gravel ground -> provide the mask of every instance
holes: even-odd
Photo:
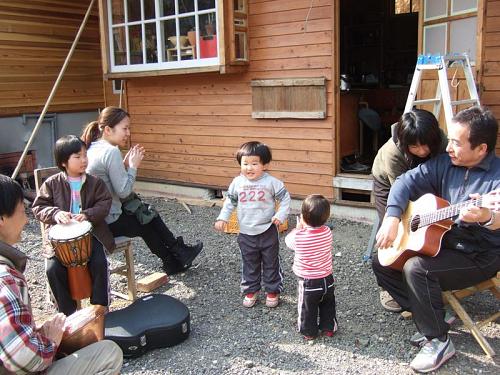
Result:
[[[279,307],[271,310],[261,300],[252,310],[242,307],[239,288],[240,274],[240,256],[235,235],[217,233],[212,228],[220,208],[191,206],[192,215],[178,202],[157,198],[148,198],[159,211],[167,224],[175,234],[184,236],[187,243],[201,238],[206,246],[198,258],[199,266],[182,274],[173,276],[167,285],[155,291],[178,298],[190,308],[192,331],[188,340],[175,347],[151,351],[136,359],[124,361],[122,374],[327,374],[355,374],[412,373],[408,365],[417,352],[406,340],[415,332],[413,321],[402,320],[399,314],[385,312],[378,303],[378,288],[370,268],[360,262],[371,231],[370,225],[332,218],[334,241],[334,270],[339,330],[332,339],[325,337],[306,343],[296,331],[296,281],[291,270],[293,253],[284,246],[284,236],[281,237],[281,254],[285,275],[285,289]],[[477,343],[459,321],[453,325],[450,333],[458,354],[440,370],[440,374],[500,374],[498,364],[487,358]],[[44,299],[45,287],[43,262],[33,260],[28,263],[27,276],[35,316],[40,320],[54,313],[54,309],[46,304]],[[134,239],[136,273],[137,279],[156,271],[161,271],[160,262],[148,250],[140,239]],[[24,233],[21,248],[34,258],[38,256],[40,237],[38,223],[31,217]],[[480,317],[483,311],[491,312],[499,306],[489,294],[468,299],[465,308]],[[491,323],[483,331],[496,351],[500,352],[500,324]],[[112,275],[112,286],[126,292],[126,283],[123,277]],[[112,310],[123,307],[127,304],[121,300],[114,300]],[[111,263],[122,262],[118,255],[113,255]]]

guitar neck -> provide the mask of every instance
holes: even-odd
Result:
[[[461,209],[470,206],[482,207],[483,195],[478,198],[472,199],[442,208],[432,212],[423,214],[420,215],[420,220],[419,227],[427,226],[443,220],[451,218],[458,215]]]

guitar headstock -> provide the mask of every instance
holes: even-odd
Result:
[[[497,190],[494,190],[489,193],[482,196],[482,202],[481,206],[489,209],[495,211],[500,211],[500,189],[495,189]]]

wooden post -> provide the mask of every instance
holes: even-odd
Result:
[[[70,61],[81,35],[90,15],[91,10],[95,1],[96,0],[91,0],[90,4],[82,22],[68,54],[51,91],[42,111],[28,141],[17,165],[11,177],[15,179],[17,176],[23,163],[29,149],[34,139],[37,132],[43,121],[44,117],[61,81],[67,67]]]

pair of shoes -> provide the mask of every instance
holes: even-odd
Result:
[[[419,347],[426,343],[427,340],[425,336],[419,332],[416,332],[415,334],[411,336],[410,340],[410,344],[414,346]],[[450,310],[446,309],[444,318],[445,322],[449,324],[450,325],[454,322],[456,321],[456,316]]]
[[[383,290],[380,293],[380,302],[383,308],[388,311],[393,312],[401,312],[402,310],[401,306],[399,305],[387,291]]]
[[[334,319],[334,325],[333,330],[322,330],[323,335],[325,335],[327,337],[333,337],[335,333],[338,329],[337,319]]]
[[[266,306],[270,308],[274,308],[278,306],[279,302],[279,293],[267,293],[266,298]]]
[[[436,370],[455,354],[455,348],[449,337],[447,337],[446,341],[443,342],[436,338],[426,342],[422,347],[417,355],[410,364],[410,367],[415,371],[425,373]]]
[[[243,306],[249,308],[253,307],[254,306],[256,302],[258,297],[258,293],[257,292],[253,293],[246,293],[243,302]]]

